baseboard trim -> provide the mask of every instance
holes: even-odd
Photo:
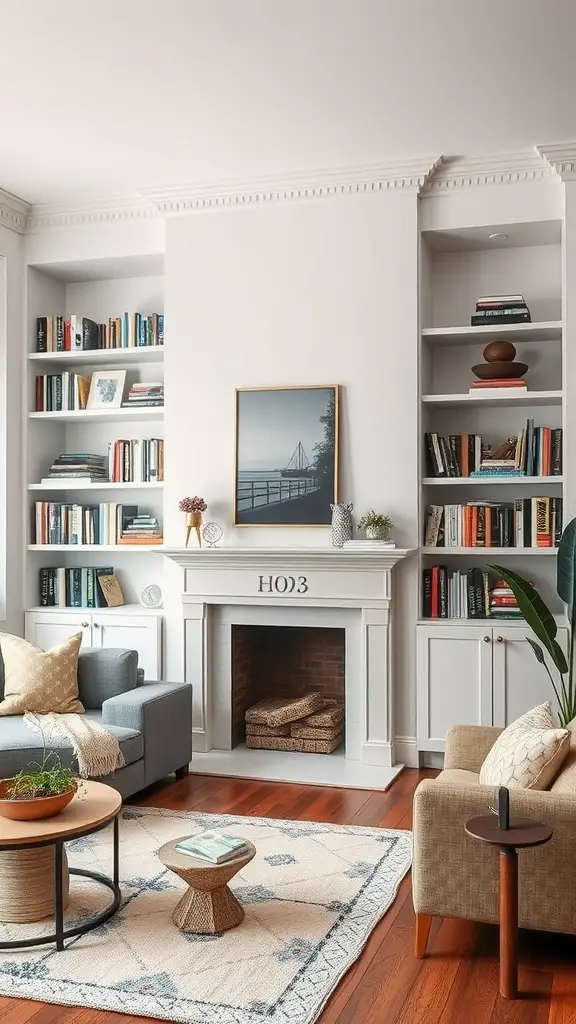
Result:
[[[416,737],[404,736],[395,736],[394,744],[396,759],[397,762],[403,762],[406,767],[419,768],[419,757]]]

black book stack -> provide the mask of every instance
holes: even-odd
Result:
[[[471,317],[471,326],[493,326],[531,322],[531,315],[523,296],[519,294],[484,296],[477,299],[475,312]]]

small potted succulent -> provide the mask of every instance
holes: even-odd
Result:
[[[0,816],[14,820],[37,820],[54,816],[64,810],[73,798],[79,787],[79,781],[70,768],[63,767],[59,756],[53,751],[47,754],[44,747],[42,763],[32,762],[12,778],[0,780]]]
[[[367,539],[374,540],[383,540],[387,538],[390,531],[393,526],[393,522],[390,516],[384,515],[377,513],[373,510],[371,510],[361,518],[358,524],[358,530],[364,530]]]
[[[185,545],[187,548],[192,527],[195,529],[198,541],[198,545],[201,546],[201,535],[200,530],[202,522],[202,513],[206,511],[207,507],[207,502],[201,497],[196,496],[192,497],[185,497],[179,501],[179,510],[185,513],[186,538]]]

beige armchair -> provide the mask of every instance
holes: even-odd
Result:
[[[415,915],[415,956],[424,957],[432,916],[461,918],[488,923],[498,923],[498,856],[496,850],[477,843],[465,834],[464,825],[470,817],[488,813],[495,799],[495,787],[478,784],[478,773],[487,753],[502,730],[488,727],[455,726],[448,732],[444,770],[435,780],[423,780],[415,791],[413,828],[414,854],[412,880]],[[576,875],[574,869],[576,853],[576,735],[574,731],[571,751],[551,790],[542,792],[516,789],[510,791],[511,814],[534,817],[550,825],[555,833],[548,845],[519,853],[519,927],[576,934]]]

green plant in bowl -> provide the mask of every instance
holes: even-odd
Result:
[[[71,769],[62,766],[59,756],[54,751],[44,755],[41,763],[33,762],[8,781],[6,796],[13,800],[26,800],[63,795],[71,791],[75,792],[78,784],[77,779]]]
[[[358,524],[358,530],[364,530],[368,539],[385,539],[393,526],[393,522],[390,516],[384,515],[371,510],[361,518]]]

